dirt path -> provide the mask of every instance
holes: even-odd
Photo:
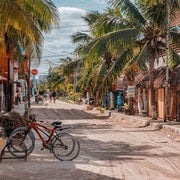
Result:
[[[2,160],[0,167],[0,180],[23,179],[62,180],[108,180],[112,179],[139,180],[178,180],[180,176],[180,140],[177,138],[173,140],[164,135],[162,131],[157,131],[151,127],[147,128],[138,128],[127,122],[107,117],[108,113],[101,114],[96,110],[87,110],[85,106],[73,104],[65,103],[58,101],[54,104],[50,104],[46,103],[32,106],[34,112],[37,116],[39,120],[43,120],[50,123],[55,120],[61,120],[63,124],[71,127],[71,133],[80,139],[81,146],[81,152],[76,160],[69,162],[63,162],[56,159],[47,150],[40,151],[41,145],[37,142],[34,152],[28,157],[27,162],[20,160]]]

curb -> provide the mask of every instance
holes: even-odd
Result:
[[[180,134],[180,122],[163,122],[162,120],[158,121],[159,120],[155,121],[154,121],[149,117],[138,116],[130,115],[121,114],[116,112],[112,112],[112,114],[111,118],[112,118],[116,117],[114,118],[124,119],[130,121],[134,121],[132,122],[140,123],[138,124],[142,126],[140,127],[145,127],[151,124],[153,126],[159,127],[161,130],[161,128],[168,129],[175,132],[176,133]]]
[[[112,119],[114,117],[127,120],[138,123],[141,125],[146,125],[146,124],[151,122],[151,119],[148,117],[138,116],[130,115],[122,114],[114,112],[112,114]]]
[[[176,127],[172,125],[163,125],[162,126],[164,129],[168,129],[174,131],[176,133],[180,134],[180,127],[179,125],[179,127]],[[180,122],[179,124],[180,125]]]

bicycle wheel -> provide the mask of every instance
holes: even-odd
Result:
[[[10,136],[7,141],[7,147],[9,151],[13,156],[21,158],[22,157],[28,156],[33,151],[35,143],[35,137],[33,133],[31,131],[27,133],[27,127],[18,127],[20,128],[16,128],[10,135]]]
[[[74,137],[67,133],[59,133],[53,138],[52,143],[52,151],[55,157],[60,160],[63,161],[70,161],[76,158],[78,155],[80,151],[80,144],[78,140]]]

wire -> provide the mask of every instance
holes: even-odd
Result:
[[[70,28],[74,27],[72,28],[77,27],[90,27],[87,25],[77,25],[73,26],[66,26],[54,27],[51,29],[55,29],[66,28]]]

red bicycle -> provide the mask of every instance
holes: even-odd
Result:
[[[41,150],[45,149],[49,149],[49,151],[53,153],[56,158],[63,161],[69,161],[75,159],[78,155],[80,151],[80,144],[78,140],[73,136],[63,131],[64,130],[68,128],[63,128],[60,121],[56,121],[51,124],[54,127],[52,128],[47,127],[42,124],[36,122],[36,119],[34,115],[29,118],[31,121],[28,127],[21,127],[17,128],[12,132],[7,141],[7,147],[10,153],[14,156],[18,158],[21,158],[26,157],[33,152],[35,145],[35,136],[32,130],[34,130],[37,134],[42,142],[42,146]]]

